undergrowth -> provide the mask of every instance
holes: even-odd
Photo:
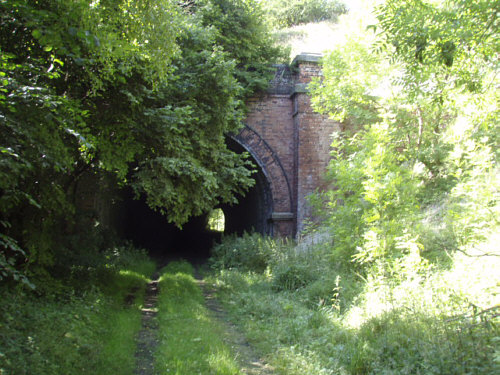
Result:
[[[423,269],[417,269],[397,277],[388,273],[363,271],[353,263],[332,255],[331,240],[305,249],[271,240],[257,240],[258,235],[247,235],[238,239],[231,238],[225,246],[230,244],[231,252],[215,251],[216,258],[212,260],[214,271],[212,281],[218,286],[219,296],[235,322],[242,327],[250,341],[275,368],[277,373],[285,375],[354,374],[498,374],[499,367],[498,291],[500,259],[497,255],[472,257],[459,251],[449,254],[449,262],[435,262]],[[250,258],[254,252],[259,259],[261,253],[271,254],[264,269],[260,266],[252,270],[244,262],[239,268],[235,260]],[[498,236],[492,235],[482,246],[491,250],[498,241]],[[220,267],[221,264],[232,264],[231,268]]]
[[[33,291],[20,288],[9,288],[4,284],[0,290],[0,375],[47,374],[132,374],[135,368],[134,354],[136,345],[133,339],[140,327],[141,317],[140,308],[143,300],[145,285],[155,268],[155,264],[144,253],[129,246],[113,248],[99,255],[102,262],[100,266],[83,269],[74,266],[65,279],[54,280],[51,284],[53,289],[44,288]],[[65,288],[55,288],[54,285],[64,284]],[[82,276],[80,282],[76,275]]]

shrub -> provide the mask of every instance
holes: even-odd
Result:
[[[286,264],[287,263],[279,265],[274,271],[273,274],[273,287],[279,291],[284,290],[293,291],[301,288],[305,286],[314,280],[315,276],[312,272],[311,268],[306,264],[302,263],[298,263]]]
[[[256,233],[249,234],[245,232],[242,237],[230,236],[223,239],[222,243],[215,246],[212,250],[212,256],[210,260],[212,268],[217,269],[232,269],[234,268],[246,271],[252,271],[260,273],[264,272],[269,265],[273,257],[276,257],[284,248],[284,244],[270,238],[264,237]]]
[[[305,23],[329,20],[333,21],[337,20],[338,16],[346,12],[347,10],[344,4],[337,0],[273,0],[265,2],[265,7],[269,14],[273,24],[282,27],[288,27]]]

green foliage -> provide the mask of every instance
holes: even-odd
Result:
[[[286,290],[293,291],[298,289],[304,287],[312,281],[314,280],[314,276],[307,265],[294,263],[290,264],[286,263],[287,264],[281,264],[274,270],[273,277],[273,287],[278,290]]]
[[[59,374],[63,373],[82,374],[107,374],[111,371],[123,374],[132,374],[135,369],[134,355],[136,348],[134,337],[140,328],[141,314],[140,310],[148,275],[153,272],[155,265],[140,251],[127,247],[120,247],[110,251],[98,269],[94,269],[95,278],[91,280],[80,280],[80,291],[59,289],[41,298],[32,293],[27,293],[19,288],[11,289],[4,286],[0,289],[2,303],[0,307],[0,372],[20,374]],[[133,301],[126,306],[126,301],[130,295]]]
[[[418,203],[415,198],[418,191],[418,186],[404,160],[404,155],[398,154],[395,144],[393,132],[386,125],[374,124],[365,128],[349,139],[335,138],[333,157],[329,167],[329,176],[338,188],[323,193],[319,204],[322,210],[326,202],[327,211],[325,221],[334,232],[335,238],[331,253],[342,262],[350,259],[363,266],[374,266],[382,271],[397,274],[403,271],[400,266],[390,270],[384,266],[385,260],[397,262],[410,254],[416,262],[420,255],[421,247],[410,230],[410,226],[418,212]]]
[[[216,42],[236,64],[235,76],[242,87],[244,96],[248,97],[256,91],[266,88],[274,71],[272,64],[286,59],[285,51],[275,46],[266,22],[266,17],[260,2],[255,0],[196,0],[197,7],[196,14],[200,18],[202,25],[213,30]]]
[[[459,1],[441,3],[387,1],[377,9],[378,23],[369,29],[379,31],[376,36],[365,30],[359,37],[348,39],[345,45],[331,52],[324,60],[324,78],[311,84],[315,108],[344,123],[348,131],[334,140],[329,172],[330,181],[336,188],[313,199],[325,217],[335,237],[333,252],[342,261],[349,256],[366,271],[366,265],[386,275],[409,275],[425,271],[429,265],[422,257],[425,251],[437,248],[426,236],[437,237],[427,229],[428,207],[441,207],[440,226],[440,240],[450,250],[463,249],[473,242],[483,240],[498,227],[498,206],[497,155],[495,151],[498,94],[494,88],[495,68],[490,55],[497,47],[498,40],[493,37],[494,13],[485,3],[471,4]],[[452,63],[442,60],[442,47],[450,40],[456,41]],[[480,22],[485,33],[475,33]],[[374,48],[379,52],[375,57],[371,53]],[[478,54],[469,49],[473,44]]]
[[[234,236],[225,237],[221,243],[214,246],[211,251],[212,255],[210,261],[212,269],[240,269],[246,271],[251,271],[261,273],[267,269],[273,258],[284,251],[286,245],[282,243],[274,241],[269,238],[265,238],[256,233],[244,233],[242,237]]]
[[[17,245],[16,241],[6,235],[0,234],[0,247],[5,250],[0,254],[0,280],[10,277],[15,281],[19,281],[24,284],[34,289],[34,286],[25,275],[21,272],[15,267],[17,263],[21,257],[25,257],[25,252]]]
[[[343,2],[336,0],[295,0],[291,1],[277,0],[266,1],[264,6],[269,15],[270,23],[276,27],[284,28],[305,23],[322,21],[327,20],[335,21],[339,15],[346,13],[347,10]]]
[[[453,142],[455,146],[446,163],[457,182],[453,187],[450,193],[449,210],[446,218],[456,237],[459,245],[463,248],[470,247],[485,240],[498,228],[500,215],[499,194],[500,186],[498,160],[498,149],[495,145],[497,136],[495,128],[498,123],[498,94],[493,92],[484,92],[479,98],[473,97],[471,101],[463,103],[467,112],[458,118],[456,127],[447,134],[449,142]]]
[[[22,280],[23,270],[35,277],[49,278],[48,267],[58,267],[69,253],[75,260],[97,250],[74,245],[68,238],[79,232],[88,234],[93,231],[90,221],[86,223],[75,204],[84,176],[90,175],[132,187],[138,197],[144,195],[151,208],[161,212],[180,227],[190,216],[204,213],[220,203],[234,203],[238,194],[244,193],[253,183],[246,158],[227,149],[224,140],[225,134],[238,132],[244,112],[243,99],[267,81],[268,66],[279,54],[268,34],[260,9],[254,1],[198,1],[190,13],[171,0],[151,1],[133,1],[111,0],[90,2],[86,0],[67,2],[59,0],[28,2],[15,0],[0,2],[0,219],[2,226],[2,276]]]
[[[498,20],[497,13],[499,5],[498,1],[478,1],[473,3],[465,0],[456,0],[436,3],[422,0],[407,1],[389,0],[376,9],[381,33],[380,48],[390,48],[395,52],[394,58],[405,62],[407,70],[405,82],[415,90],[423,91],[426,87],[418,81],[436,80],[435,74],[451,73],[447,83],[451,86],[463,86],[472,91],[480,90],[482,85],[482,77],[487,69],[495,66],[494,56],[499,47],[498,36]]]
[[[290,248],[285,257],[281,254],[273,259],[272,265],[264,275],[233,268],[220,270],[212,278],[219,291],[219,296],[233,319],[245,332],[250,341],[270,362],[277,374],[424,374],[465,373],[490,374],[498,371],[500,363],[496,360],[498,333],[498,308],[495,304],[494,286],[498,281],[498,258],[474,258],[458,253],[451,259],[452,265],[446,269],[426,270],[426,276],[409,278],[402,281],[393,276],[380,275],[363,278],[354,270],[339,263],[339,257],[329,261],[331,249],[327,242],[311,248]],[[286,273],[282,270],[300,269],[313,276],[309,279],[299,277],[293,279],[301,282],[300,288],[276,288],[276,282]],[[492,307],[483,309],[479,305]]]
[[[6,222],[5,234],[15,240],[25,250],[31,272],[43,272],[43,268],[53,264],[57,252],[61,249],[61,236],[72,219],[74,194],[74,187],[83,172],[97,166],[96,147],[99,128],[90,126],[90,110],[95,104],[95,96],[89,96],[91,92],[104,84],[102,78],[96,79],[106,68],[99,69],[99,65],[93,58],[100,55],[99,51],[109,51],[110,46],[86,29],[87,23],[100,22],[97,12],[93,15],[89,14],[88,2],[69,3],[58,1],[31,3],[15,1],[1,4],[2,26],[0,45],[2,52],[1,70],[3,95],[0,99],[1,123],[0,143],[2,148],[1,174],[9,177],[1,181],[2,198],[0,202],[2,221]],[[41,270],[34,270],[32,265],[41,266]],[[105,170],[110,167],[101,164]]]
[[[343,47],[328,53],[323,60],[323,80],[313,82],[309,87],[314,94],[312,102],[316,110],[324,112],[337,121],[347,122],[352,126],[357,126],[374,123],[380,120],[378,111],[379,107],[378,99],[374,91],[388,71],[383,66],[383,62],[380,57],[369,50],[369,40],[357,37],[353,37],[352,41]],[[344,78],[349,74],[349,80]]]
[[[233,75],[235,68],[233,62],[226,59],[225,53],[214,45],[214,34],[194,24],[189,24],[185,29],[179,41],[182,51],[173,61],[177,76],[171,79],[170,83],[155,94],[155,105],[145,112],[144,125],[149,129],[144,143],[150,144],[156,151],[141,162],[133,180],[132,185],[137,194],[145,193],[150,207],[164,211],[170,220],[182,225],[192,215],[199,215],[207,211],[220,202],[235,203],[235,193],[243,193],[247,187],[253,183],[244,156],[235,154],[226,149],[223,136],[229,132],[234,132],[238,129],[242,117],[239,86]]]

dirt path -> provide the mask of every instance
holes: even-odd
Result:
[[[159,276],[157,273],[152,277],[152,281],[147,285],[144,303],[144,307],[142,309],[142,327],[136,338],[137,348],[135,355],[136,359],[136,366],[135,375],[154,375],[154,353],[158,344],[157,331],[158,326],[155,317],[157,313],[158,285],[158,280]]]
[[[206,303],[207,308],[213,313],[213,317],[221,324],[225,331],[223,339],[232,349],[237,355],[236,359],[240,367],[242,374],[255,375],[273,375],[272,368],[264,362],[255,352],[242,333],[238,330],[236,326],[229,321],[226,313],[216,298],[215,293],[215,288],[204,280],[201,277],[197,271],[196,276],[198,284],[202,290]]]
[[[260,359],[241,332],[229,320],[226,313],[217,300],[215,296],[215,288],[202,279],[197,271],[196,276],[197,282],[203,293],[207,308],[211,311],[214,318],[224,329],[224,335],[223,339],[236,355],[236,359],[240,367],[242,374],[249,375],[273,375],[272,369]],[[155,375],[154,362],[154,355],[158,342],[157,334],[158,324],[155,318],[157,314],[158,284],[159,275],[155,274],[152,278],[153,280],[147,285],[144,306],[142,309],[142,327],[136,338],[137,348],[135,355],[136,359],[136,366],[135,375]]]

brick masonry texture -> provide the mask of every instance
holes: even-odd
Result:
[[[302,87],[321,74],[317,55],[300,55],[294,61],[291,67],[277,66],[277,75],[267,93],[262,93],[248,101],[249,112],[245,122],[245,126],[236,138],[254,157],[261,167],[270,187],[272,198],[272,211],[275,215],[268,219],[273,227],[272,233],[277,236],[294,237],[302,231],[307,220],[314,220],[307,202],[307,195],[324,187],[323,177],[329,160],[329,152],[332,133],[340,131],[339,124],[313,111],[309,95],[296,87]]]

